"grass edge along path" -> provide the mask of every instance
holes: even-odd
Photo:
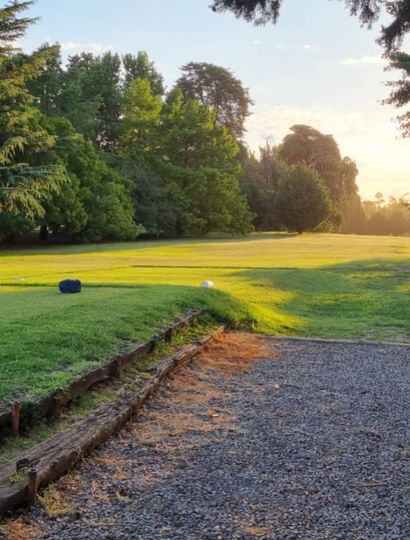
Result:
[[[16,460],[20,461],[22,457],[29,463],[29,467],[35,467],[38,474],[37,479],[37,487],[44,487],[59,478],[88,453],[121,429],[129,420],[137,415],[145,403],[161,386],[163,381],[185,364],[189,362],[212,340],[219,336],[225,328],[219,327],[206,336],[202,336],[195,342],[181,348],[161,361],[147,382],[141,387],[139,378],[122,387],[123,393],[112,400],[106,400],[88,414],[63,431],[58,431],[48,438],[28,449]],[[10,461],[0,467],[0,516],[27,501],[29,480],[27,474],[29,470],[16,471],[16,461]],[[179,337],[185,340],[190,336],[189,332]]]
[[[119,376],[99,383],[92,387],[85,393],[71,402],[63,409],[59,409],[56,414],[49,417],[34,421],[22,435],[18,437],[8,436],[0,442],[0,467],[21,453],[40,443],[59,431],[66,430],[91,413],[98,407],[123,397],[124,391],[136,393],[140,390],[144,382],[152,379],[165,357],[175,354],[182,348],[193,343],[200,343],[207,335],[214,335],[218,327],[208,318],[204,314],[195,318],[186,326],[179,327],[173,332],[171,341],[161,341],[154,350],[145,356],[126,366]]]
[[[71,403],[81,398],[92,388],[98,385],[121,378],[124,371],[130,366],[146,364],[146,358],[150,358],[154,352],[163,350],[165,344],[172,341],[178,341],[178,336],[187,334],[192,336],[197,325],[200,329],[205,323],[200,320],[201,316],[205,322],[205,314],[200,310],[191,310],[186,312],[172,323],[153,336],[147,341],[132,347],[122,354],[114,356],[97,368],[82,373],[63,388],[60,388],[49,393],[42,398],[29,402],[19,403],[19,420],[20,432],[28,431],[32,424],[45,418],[50,419],[56,416]],[[0,407],[0,444],[2,435],[10,433],[12,424],[12,414],[10,406]],[[188,326],[192,326],[192,330],[188,333],[183,330]]]

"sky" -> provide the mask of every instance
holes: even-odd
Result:
[[[23,50],[31,50],[45,42],[60,42],[65,56],[85,50],[100,54],[109,50],[120,53],[146,51],[164,77],[167,87],[171,88],[178,76],[180,67],[190,61],[214,63],[230,69],[249,90],[254,104],[247,125],[246,141],[253,150],[267,142],[280,143],[293,124],[307,124],[335,137],[343,154],[355,159],[360,172],[358,180],[360,193],[364,199],[371,199],[377,191],[398,197],[410,191],[410,139],[402,139],[393,118],[398,111],[380,102],[389,95],[384,81],[397,77],[397,73],[385,72],[380,47],[375,43],[380,23],[371,30],[361,27],[358,19],[350,17],[341,0],[284,0],[281,16],[277,25],[256,26],[237,19],[231,14],[215,14],[209,8],[210,0],[37,0],[31,14],[42,18],[30,31],[22,43]]]

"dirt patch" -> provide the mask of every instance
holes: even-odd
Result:
[[[51,517],[57,517],[69,514],[73,514],[75,511],[74,507],[67,501],[63,493],[54,486],[52,485],[47,488],[39,497],[39,502],[48,516]]]
[[[36,526],[27,523],[27,518],[21,517],[4,525],[3,528],[5,535],[6,540],[35,540],[40,539],[45,537],[44,533],[41,529]]]
[[[273,347],[272,342],[255,335],[243,332],[233,332],[223,334],[214,340],[206,347],[196,359],[194,363],[220,371],[228,373],[233,373],[251,370],[253,362],[266,357],[272,358],[277,355]]]
[[[237,332],[222,334],[208,345],[204,349],[191,363],[175,374],[164,389],[160,407],[153,406],[145,409],[141,417],[119,436],[119,440],[126,446],[135,441],[156,451],[169,453],[177,458],[193,448],[212,442],[220,430],[241,431],[237,424],[235,415],[225,407],[224,393],[219,384],[222,378],[236,385],[235,374],[250,370],[253,363],[259,359],[276,356],[274,346],[271,341],[249,334]],[[126,481],[129,475],[128,460],[106,450],[84,460],[82,474],[73,471],[56,483],[43,499],[42,504],[48,515],[56,516],[75,511],[74,502],[79,491],[87,490],[92,500],[106,505],[115,499],[122,500],[121,492],[111,492],[108,485],[99,478],[99,473],[103,476],[108,472],[110,479],[114,481]],[[23,520],[18,520],[9,525],[7,540],[37,539],[43,537],[41,531],[34,530]],[[146,488],[176,474],[171,461],[167,467],[162,466],[158,474],[140,468],[138,484]],[[96,476],[87,482],[84,478],[86,470],[95,470]]]
[[[235,416],[223,407],[223,394],[216,384],[222,373],[224,377],[231,377],[236,373],[250,370],[253,362],[268,356],[272,358],[275,354],[271,342],[255,335],[239,332],[221,334],[215,339],[196,357],[192,364],[176,374],[169,385],[170,392],[160,410],[151,410],[144,415],[143,422],[137,424],[137,438],[143,444],[148,444],[156,447],[163,445],[175,447],[179,445],[194,444],[191,436],[188,441],[183,434],[211,433],[219,429],[236,429]]]
[[[220,392],[211,382],[209,378],[209,373],[205,372],[201,372],[200,367],[196,362],[192,367],[188,367],[182,371],[178,372],[173,378],[170,389],[174,391],[179,390],[173,397],[173,403],[176,405],[181,405],[188,402],[192,403],[203,404],[209,403],[213,399],[220,397]]]
[[[181,436],[188,433],[193,434],[210,433],[220,428],[233,427],[233,417],[225,412],[219,413],[208,411],[201,414],[196,414],[189,411],[177,411],[169,410],[165,412],[158,411],[153,415],[145,419],[144,427],[138,430],[138,440],[143,444],[155,445],[162,442],[171,443],[173,447],[177,441],[185,444],[185,440],[181,440]]]
[[[257,537],[265,536],[272,533],[272,530],[268,528],[264,527],[256,526],[250,526],[245,528],[245,533]]]

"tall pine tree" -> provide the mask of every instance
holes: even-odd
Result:
[[[30,25],[34,23],[36,19],[19,16],[34,3],[30,1],[21,2],[15,1],[0,9],[0,213],[7,213],[29,218],[40,216],[45,212],[42,203],[49,193],[58,189],[64,177],[63,171],[58,167],[32,167],[26,160],[25,151],[29,148],[31,152],[36,151],[40,152],[52,147],[55,141],[40,124],[41,114],[33,104],[34,100],[27,88],[27,82],[39,74],[49,54],[48,50],[44,49],[30,56],[20,53],[14,46],[16,40],[23,36]]]

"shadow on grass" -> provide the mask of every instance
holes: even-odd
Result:
[[[126,242],[119,242],[96,244],[79,244],[45,245],[41,243],[29,246],[23,245],[0,245],[0,256],[6,256],[10,257],[19,256],[26,256],[62,255],[87,254],[98,253],[106,251],[134,251],[140,249],[153,249],[164,247],[175,247],[175,246],[191,244],[198,246],[205,245],[212,243],[225,244],[252,242],[264,240],[282,240],[288,238],[298,237],[297,233],[275,232],[268,232],[264,233],[255,233],[244,236],[214,235],[201,238],[193,237],[185,237],[180,239],[148,240],[138,240]]]
[[[276,313],[276,317],[271,320],[258,320],[257,327],[269,333],[289,334],[332,338],[356,338],[406,342],[410,341],[410,261],[399,260],[372,259],[364,261],[356,261],[310,269],[251,269],[230,274],[233,279],[243,282],[245,288],[253,290],[253,297],[259,306]],[[278,324],[277,312],[281,315],[286,324]],[[275,290],[283,294],[278,295]]]
[[[253,329],[271,334],[294,335],[331,338],[347,338],[410,342],[410,289],[409,285],[410,261],[373,259],[368,261],[352,262],[311,269],[258,269],[234,270],[227,268],[221,279],[221,285],[226,291],[178,285],[108,284],[85,287],[83,293],[76,295],[61,295],[55,286],[9,285],[0,289],[1,314],[0,323],[0,400],[33,398],[63,386],[76,375],[95,366],[135,342],[144,341],[184,310],[203,306],[215,320],[232,326]]]

